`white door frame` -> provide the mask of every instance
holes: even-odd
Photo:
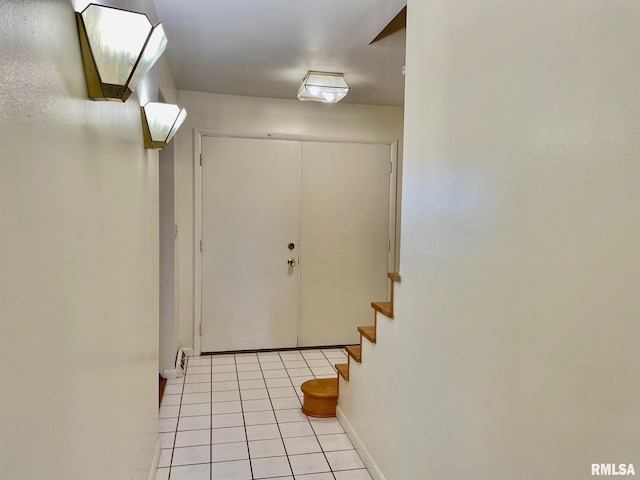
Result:
[[[201,249],[202,227],[202,173],[201,166],[202,144],[203,137],[244,138],[323,142],[373,144],[388,145],[390,149],[390,166],[391,170],[389,196],[389,234],[390,248],[388,254],[388,268],[390,272],[395,271],[396,231],[396,219],[398,155],[398,139],[382,139],[371,137],[367,138],[355,137],[324,136],[300,134],[282,134],[278,133],[222,131],[207,129],[194,129],[194,155],[193,159],[194,181],[194,306],[193,335],[194,355],[200,355],[202,351],[201,335],[202,315],[202,254]]]

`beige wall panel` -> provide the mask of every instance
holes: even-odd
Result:
[[[152,73],[125,104],[92,101],[87,98],[74,13],[69,1],[7,1],[0,2],[0,142],[2,149],[0,164],[0,298],[2,331],[0,335],[0,478],[16,480],[53,479],[78,480],[148,479],[157,441],[158,363],[158,153],[143,149],[139,107],[140,96],[157,93],[156,73]],[[135,1],[131,7],[153,12],[152,1]],[[165,72],[163,82],[168,93],[172,89]]]
[[[640,123],[638,32],[640,5],[632,0],[609,2],[586,0],[519,2],[511,1],[410,1],[407,46],[407,75],[401,257],[402,282],[396,290],[395,320],[387,323],[375,349],[379,366],[358,389],[341,389],[340,404],[387,480],[412,480],[418,478],[493,479],[590,479],[592,463],[635,463],[636,475],[640,466],[640,321],[640,298],[637,287],[640,274],[640,139],[636,128]]]

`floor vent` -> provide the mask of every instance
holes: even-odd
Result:
[[[176,361],[176,371],[177,377],[183,377],[185,373],[186,369],[187,359],[187,352],[182,348],[178,350]]]

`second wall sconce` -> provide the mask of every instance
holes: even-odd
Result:
[[[176,105],[154,102],[149,102],[141,107],[143,134],[145,148],[150,149],[163,149],[171,140],[184,121],[187,115],[186,109],[180,107]]]
[[[77,24],[89,98],[96,100],[126,101],[139,83],[153,66],[166,48],[167,40],[161,23],[153,26],[145,14],[94,4],[90,4],[81,12],[76,13]]]

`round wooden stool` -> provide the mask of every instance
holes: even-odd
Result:
[[[324,378],[320,379],[308,380],[301,385],[301,389],[304,394],[304,399],[302,409],[303,413],[309,416],[322,418],[335,417],[338,395],[338,378]]]

